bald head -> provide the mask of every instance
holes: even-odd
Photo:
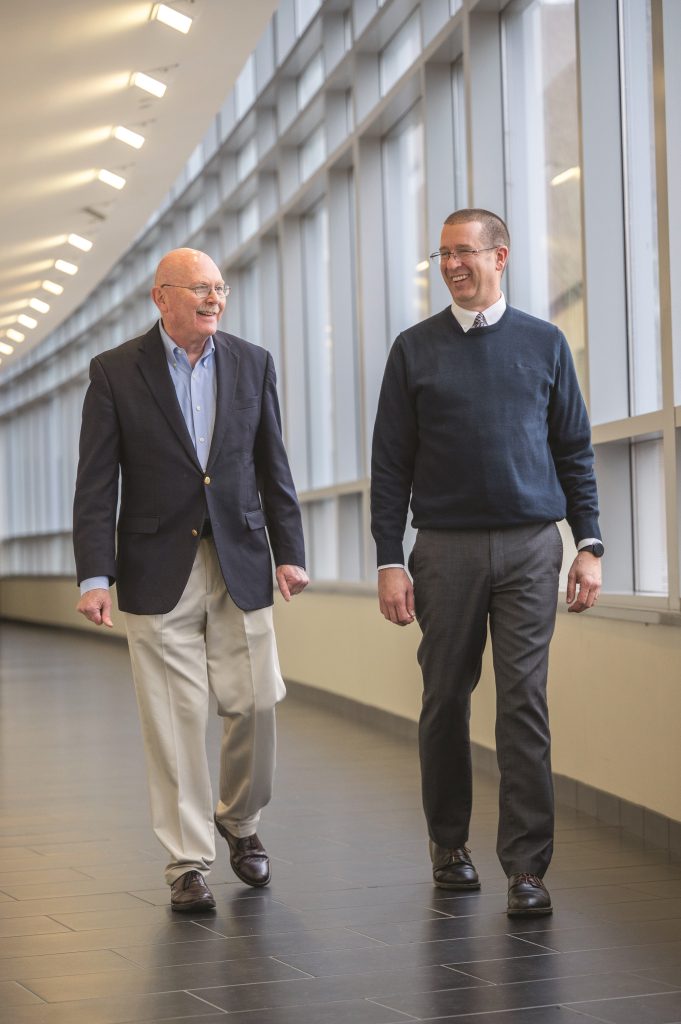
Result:
[[[178,248],[167,253],[161,260],[157,269],[151,295],[161,314],[163,326],[175,343],[186,350],[193,365],[203,350],[207,338],[214,334],[226,303],[223,280],[219,268],[207,254],[191,248]]]
[[[172,250],[162,258],[158,265],[155,277],[154,285],[158,287],[165,283],[187,283],[203,273],[210,267],[211,282],[220,280],[220,272],[213,260],[206,253],[187,247]]]

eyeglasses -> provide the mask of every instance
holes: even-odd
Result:
[[[169,287],[180,288],[193,292],[197,298],[204,299],[208,297],[213,291],[219,298],[225,298],[229,295],[231,290],[230,286],[225,284],[215,285],[200,285],[190,286],[171,284],[161,284],[161,288]]]
[[[454,250],[440,249],[435,252],[430,254],[430,259],[436,259],[446,263],[452,257],[463,263],[467,258],[474,257],[484,252],[492,251],[500,247],[496,245],[480,249],[464,248],[458,248]]]

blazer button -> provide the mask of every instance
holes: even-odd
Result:
[[[208,485],[211,483],[211,479],[210,476],[206,475],[204,478],[204,484]]]
[[[195,537],[199,536],[199,531],[195,529],[192,529],[191,532],[192,536]]]

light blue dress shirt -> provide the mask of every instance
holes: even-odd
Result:
[[[214,428],[217,400],[217,380],[215,362],[215,348],[213,336],[207,338],[202,355],[192,368],[186,352],[173,341],[164,328],[163,323],[159,320],[159,328],[167,358],[171,377],[182,414],[196,451],[202,470],[206,468]],[[94,577],[81,581],[80,588],[81,595],[95,588],[109,589],[108,577]]]

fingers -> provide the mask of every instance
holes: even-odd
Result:
[[[289,602],[291,598],[291,594],[286,577],[283,571],[277,570],[276,576],[279,589],[281,594],[286,602]]]
[[[576,573],[573,566],[568,575],[566,594],[566,601],[569,606],[575,600],[576,590]]]
[[[309,578],[306,572],[302,568],[295,566],[278,566],[276,572],[276,576],[279,589],[282,595],[287,602],[294,596],[302,592],[309,583]]]
[[[379,607],[381,612],[386,619],[394,624],[402,626],[408,625],[415,619],[414,596],[413,587],[406,573],[400,569],[398,576],[382,578],[383,574],[379,573]]]
[[[579,613],[592,608],[598,599],[601,587],[598,579],[585,575],[580,579],[578,592],[569,605],[568,611]]]
[[[95,589],[87,592],[82,596],[77,606],[77,611],[84,615],[89,621],[98,626],[104,625],[109,628],[113,628],[113,623],[111,617],[111,612],[112,604],[110,595],[108,590]]]

